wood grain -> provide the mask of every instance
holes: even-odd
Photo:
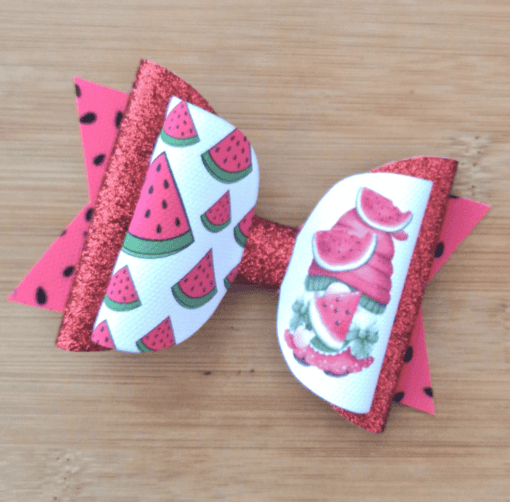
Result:
[[[262,170],[258,215],[286,224],[301,225],[322,195],[339,179],[402,158],[421,155],[451,156],[461,163],[452,193],[492,204],[492,210],[431,283],[423,305],[437,413],[435,418],[394,404],[385,433],[374,436],[346,422],[294,380],[281,357],[275,334],[276,293],[241,289],[229,294],[210,322],[189,341],[166,352],[140,357],[109,353],[79,354],[62,352],[53,346],[61,315],[0,301],[0,500],[8,502],[85,501],[359,501],[509,501],[510,479],[510,267],[508,262],[510,241],[510,63],[510,5],[505,0],[360,1],[189,0],[183,3],[158,0],[65,1],[3,0],[0,8],[0,296],[4,298],[86,202],[86,183],[74,102],[73,74],[128,92],[140,58],[147,58],[167,67],[195,86],[222,116],[246,132],[255,147]]]

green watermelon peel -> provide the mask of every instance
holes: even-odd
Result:
[[[187,233],[167,241],[154,241],[152,240],[139,238],[131,234],[127,233],[123,246],[123,251],[127,254],[136,257],[148,259],[155,259],[170,256],[179,252],[191,245],[195,241],[190,230]]]
[[[216,287],[204,296],[197,298],[191,298],[185,294],[177,282],[172,288],[172,292],[177,302],[182,306],[189,309],[194,309],[199,308],[204,305],[209,301],[216,295],[217,291]]]
[[[212,250],[209,250],[199,262],[182,279],[171,288],[172,293],[177,302],[183,307],[189,309],[196,309],[201,307],[211,300],[217,293],[212,256]]]
[[[198,137],[199,136],[197,136],[190,138],[180,140],[167,135],[163,129],[161,132],[161,137],[164,142],[172,146],[179,147],[181,147],[190,146],[199,142],[200,141]]]
[[[128,266],[126,265],[117,271],[112,277],[108,286],[104,302],[111,310],[119,312],[124,311],[129,311],[141,306],[141,302],[139,298],[131,277]],[[126,300],[131,299],[131,301]]]
[[[162,130],[160,135],[163,141],[171,146],[180,147],[184,147],[194,145],[200,141],[198,136],[190,138],[182,139],[174,138],[170,136]]]
[[[209,231],[213,233],[217,233],[221,231],[227,227],[231,222],[230,218],[222,224],[216,225],[212,224],[207,218],[205,213],[201,215],[201,220],[205,228]]]
[[[193,243],[194,239],[182,200],[165,153],[162,153],[153,161],[149,167],[138,203],[123,244],[123,251],[129,255],[146,259],[153,259],[165,257],[178,253]]]

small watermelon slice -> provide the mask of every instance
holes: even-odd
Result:
[[[212,252],[212,248],[204,256],[193,269],[171,288],[173,295],[179,304],[184,307],[190,309],[195,309],[201,307],[213,298],[217,292],[215,279]]]
[[[118,311],[129,311],[141,306],[141,304],[130,273],[127,265],[117,271],[112,277],[107,289],[107,294],[105,298],[105,303],[111,310]]]
[[[224,284],[226,289],[228,289],[234,281],[237,275],[239,265],[237,265],[224,279]]]
[[[238,181],[249,175],[252,171],[251,148],[250,143],[241,131],[236,129],[218,143],[202,155],[204,165],[213,178],[224,183],[233,183]]]
[[[161,137],[165,143],[175,147],[186,147],[197,143],[200,141],[191,116],[188,105],[184,100],[172,109],[166,118],[161,135]]]
[[[356,209],[361,219],[368,225],[378,230],[391,233],[403,230],[412,221],[412,214],[409,210],[405,213],[401,212],[391,201],[374,191],[367,188],[360,188],[357,195],[356,202]]]
[[[146,353],[152,351],[159,351],[167,348],[175,344],[175,340],[171,323],[170,318],[168,317],[148,333],[136,342],[137,347],[141,353]]]
[[[234,229],[234,236],[236,241],[241,247],[245,247],[254,214],[254,209],[253,207]]]
[[[370,260],[377,246],[377,237],[375,233],[367,232],[362,238],[347,229],[335,229],[328,231],[319,231],[314,234],[312,241],[312,248],[314,257],[316,261],[322,268],[335,272],[341,272],[355,269],[360,267]]]
[[[309,309],[310,321],[314,331],[321,341],[331,348],[340,350],[342,347],[350,327],[354,315],[358,307],[361,296],[361,292],[328,293],[311,301],[309,305]]]
[[[201,220],[205,228],[211,232],[215,233],[219,232],[228,226],[231,222],[230,193],[228,190],[220,199],[203,214],[201,216]]]
[[[148,169],[145,182],[123,245],[123,249],[127,254],[142,258],[161,258],[177,253],[192,244],[194,240],[183,203],[165,153],[161,153],[152,163]]]
[[[106,319],[96,326],[96,327],[93,331],[91,337],[92,342],[107,348],[111,349],[115,349],[115,347]]]

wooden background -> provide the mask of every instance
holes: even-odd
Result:
[[[510,119],[510,4],[505,0],[378,1],[174,0],[1,0],[0,13],[0,500],[6,502],[213,501],[510,501],[510,315],[509,311]],[[7,295],[88,199],[75,106],[73,74],[128,92],[141,57],[166,66],[197,88],[223,117],[245,131],[255,147],[262,170],[258,214],[285,224],[300,225],[324,193],[339,179],[399,159],[421,155],[453,156],[461,163],[452,193],[492,204],[492,210],[429,286],[423,304],[437,414],[435,418],[394,404],[385,433],[374,436],[348,423],[293,379],[280,354],[275,334],[276,293],[254,290],[230,292],[210,322],[188,342],[165,352],[138,357],[115,353],[76,354],[53,347],[61,315],[3,301]]]

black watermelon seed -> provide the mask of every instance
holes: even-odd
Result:
[[[120,126],[121,121],[123,117],[123,113],[120,111],[118,111],[115,118],[115,124],[118,129]]]
[[[78,98],[81,97],[81,89],[79,85],[77,84],[75,84],[75,89],[76,95]]]
[[[145,218],[149,218],[150,216],[150,209],[148,209],[145,213]]]
[[[441,257],[444,251],[444,243],[440,241],[436,248],[435,253],[435,257],[437,258]]]
[[[453,199],[457,199],[460,197],[452,194],[451,195],[450,193],[449,198]]]
[[[153,189],[154,191],[152,184],[149,188],[148,193],[151,194],[153,193]]]
[[[63,271],[64,278],[65,277],[69,277],[74,273],[75,267],[73,266],[67,266]]]
[[[42,287],[38,287],[36,291],[36,300],[39,305],[43,305],[46,304],[47,300],[47,294],[43,288]]]
[[[404,358],[404,362],[407,363],[412,360],[413,354],[413,347],[411,346],[409,346],[405,354]]]
[[[162,204],[162,208],[165,209],[169,206],[168,205],[166,201],[166,200],[163,199]]]
[[[163,185],[165,189],[168,189],[169,187],[169,183],[165,178]]]
[[[161,233],[162,229],[161,225],[158,224],[156,228],[157,233]]]
[[[403,399],[404,395],[404,392],[399,392],[395,394],[393,400],[395,402],[399,402]]]
[[[431,387],[426,387],[422,390],[424,390],[424,393],[430,397],[433,397],[433,391]]]
[[[80,123],[85,124],[91,124],[95,122],[97,118],[96,114],[92,112],[88,112],[90,113],[87,113],[81,117],[80,118]]]
[[[180,222],[181,223],[179,218],[176,218],[175,220],[175,224],[176,226],[180,226]]]
[[[105,158],[105,154],[98,154],[93,160],[94,165],[98,166],[102,164],[104,162]]]
[[[86,213],[85,217],[86,221],[90,221],[92,217],[94,210],[93,208],[89,208]]]

